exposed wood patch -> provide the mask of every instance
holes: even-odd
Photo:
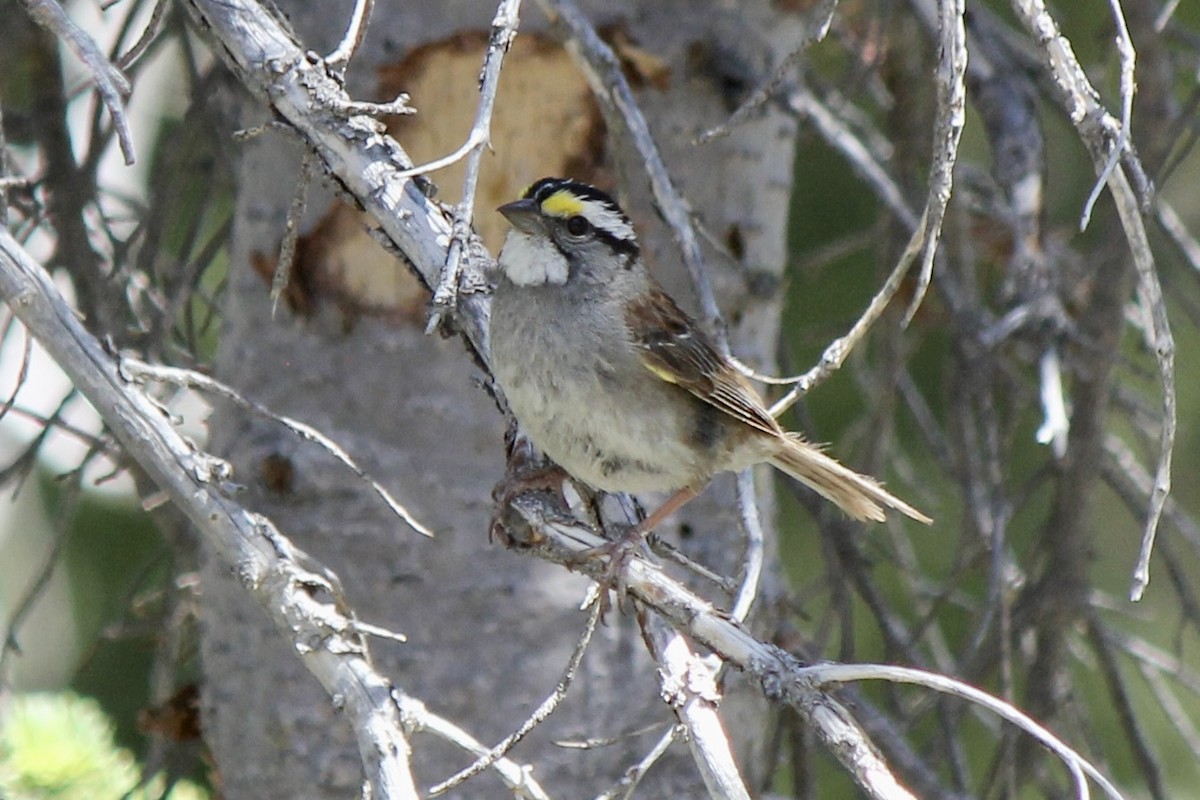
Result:
[[[603,181],[600,166],[604,157],[605,131],[602,118],[585,80],[561,46],[547,38],[521,33],[505,60],[492,126],[492,152],[486,153],[476,203],[476,229],[494,255],[508,228],[494,208],[516,197],[528,184],[546,175],[566,175],[590,182]],[[427,292],[400,260],[384,251],[367,233],[370,218],[338,201],[298,243],[295,268],[285,300],[294,313],[308,316],[322,300],[334,302],[347,316],[370,315],[402,323],[423,324]],[[488,34],[473,30],[415,49],[399,62],[379,69],[379,97],[388,98],[407,91],[418,114],[388,120],[389,130],[419,164],[453,152],[464,140],[474,120],[478,98],[478,78]],[[464,166],[460,163],[428,176],[439,188],[438,200],[450,204],[459,202]],[[275,258],[255,253],[254,266],[269,284]]]

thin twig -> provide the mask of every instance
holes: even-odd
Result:
[[[13,407],[19,393],[26,383],[29,373],[33,340],[26,328],[20,327],[23,335],[23,349],[21,362],[17,374],[15,384],[12,391],[0,406],[0,421],[4,418]]]
[[[163,20],[167,10],[172,5],[166,0],[156,0],[150,18],[147,22],[138,40],[122,55],[117,59],[116,64],[118,69],[124,70],[136,64],[154,42],[161,31]]]
[[[39,569],[31,572],[33,580],[13,599],[11,613],[3,625],[4,640],[0,648],[0,688],[6,688],[8,684],[7,664],[10,654],[21,655],[18,633],[24,622],[42,596],[54,573],[62,563],[61,557],[67,543],[80,498],[83,469],[82,465],[73,471],[64,490],[64,496],[57,502],[50,543]]]
[[[1104,446],[1111,463],[1106,462],[1102,467],[1103,476],[1129,508],[1130,512],[1136,514],[1138,509],[1145,506],[1152,492],[1153,480],[1149,472],[1139,461],[1129,446],[1113,433],[1105,437]],[[1176,501],[1168,500],[1163,512],[1184,539],[1200,556],[1200,526]]]
[[[679,565],[700,577],[713,583],[721,590],[732,595],[738,588],[738,584],[731,578],[723,575],[693,559],[677,547],[656,534],[652,533],[647,538],[647,544],[655,555]]]
[[[1142,703],[1140,695],[1136,702],[1130,694],[1129,687],[1123,678],[1110,642],[1105,635],[1106,628],[1098,621],[1094,609],[1088,616],[1086,631],[1092,643],[1091,650],[1098,664],[1098,672],[1107,687],[1111,706],[1118,718],[1118,728],[1129,742],[1129,750],[1136,766],[1145,780],[1152,797],[1163,800],[1167,797],[1163,784],[1163,769],[1147,739],[1145,728],[1137,713],[1136,707]]]
[[[872,298],[867,308],[846,334],[830,343],[823,352],[817,364],[801,376],[792,389],[773,404],[770,410],[771,416],[778,417],[793,405],[812,388],[822,382],[840,368],[849,354],[882,315],[923,246],[928,227],[923,214],[903,253],[882,287]]]
[[[1172,205],[1160,197],[1155,204],[1156,217],[1161,227],[1165,231],[1196,274],[1200,278],[1200,242],[1191,233]]]
[[[801,85],[792,90],[787,96],[786,105],[788,109],[811,122],[824,141],[843,155],[857,174],[872,188],[883,203],[911,234],[920,223],[919,216],[909,205],[902,191],[883,166],[886,156],[870,146],[868,142],[881,137],[869,135],[861,137],[835,113],[805,86]]]
[[[232,402],[237,406],[278,422],[306,441],[313,442],[332,455],[355,475],[366,483],[381,497],[391,510],[415,531],[433,539],[434,533],[422,524],[380,484],[372,478],[338,445],[315,428],[285,416],[277,414],[259,403],[244,397],[234,389],[210,377],[191,370],[146,363],[130,356],[122,356],[119,366],[121,374],[126,380],[135,383],[144,383],[148,380],[163,382],[216,395]]]
[[[936,72],[936,113],[933,135],[933,147],[926,204],[922,218],[926,228],[916,288],[904,318],[904,326],[908,325],[916,314],[931,281],[934,257],[937,251],[944,217],[953,185],[953,172],[965,118],[967,52],[964,19],[964,0],[938,0],[939,49],[941,54]]]
[[[705,144],[727,135],[735,128],[744,123],[751,113],[766,104],[784,81],[788,74],[803,58],[809,47],[825,39],[837,7],[838,0],[821,0],[820,5],[809,13],[809,21],[804,34],[793,51],[782,60],[769,77],[758,86],[741,104],[726,121],[703,132],[694,140],[693,144]]]
[[[397,697],[397,703],[406,727],[411,730],[431,733],[476,756],[486,756],[489,752],[489,748],[458,725],[430,711],[423,703],[409,696]],[[549,796],[532,775],[532,770],[529,766],[519,764],[505,757],[500,757],[491,766],[518,800],[550,800]]]
[[[270,289],[271,317],[275,316],[279,300],[287,290],[293,271],[293,266],[301,223],[307,204],[308,192],[311,186],[317,157],[309,150],[305,150],[302,156],[293,196],[287,214],[282,238]]]
[[[474,123],[465,143],[458,152],[467,155],[461,200],[454,214],[451,239],[444,269],[433,294],[430,316],[425,331],[429,333],[441,326],[445,313],[455,311],[459,291],[463,254],[472,234],[473,213],[484,149],[490,145],[490,129],[503,59],[515,39],[519,25],[521,0],[501,0],[492,23],[490,37],[482,71],[479,100]]]
[[[1145,664],[1138,663],[1138,668],[1165,714],[1193,755],[1194,759],[1200,760],[1200,733],[1183,704],[1175,694],[1171,686],[1161,673]]]
[[[13,405],[9,410],[12,415],[22,417],[34,423],[40,428],[48,427],[71,436],[89,448],[95,448],[107,456],[114,459],[120,455],[120,449],[108,438],[96,435],[84,429],[59,418],[59,414],[48,415],[20,406]]]
[[[660,759],[679,736],[678,728],[674,726],[664,733],[655,744],[639,762],[625,772],[619,781],[607,790],[598,795],[596,800],[616,800],[619,796],[623,800],[629,800],[632,796],[640,782],[654,764]]]
[[[327,65],[336,72],[344,75],[349,63],[361,45],[373,10],[374,0],[355,0],[350,20],[346,31],[338,45],[325,59]]]
[[[547,718],[551,715],[565,697],[574,679],[583,656],[601,618],[605,604],[597,597],[593,602],[591,612],[561,677],[553,692],[541,703],[519,728],[468,767],[445,780],[429,788],[427,792],[427,797],[435,797],[457,786],[491,766]]]
[[[130,95],[130,85],[121,71],[111,64],[91,37],[78,26],[55,0],[23,0],[30,15],[38,24],[56,36],[63,39],[89,71],[114,124],[125,163],[130,166],[136,160],[133,142],[122,100]]]
[[[1123,800],[1123,796],[1114,784],[1084,757],[1035,720],[1004,700],[953,678],[924,670],[883,664],[819,664],[800,668],[800,681],[813,681],[814,685],[827,688],[850,682],[876,680],[917,685],[966,700],[988,710],[1027,733],[1056,755],[1065,765],[1073,777],[1080,798],[1088,798],[1087,780],[1089,776],[1112,800]]]
[[[765,536],[759,515],[755,492],[753,470],[747,469],[737,474],[737,496],[743,531],[746,537],[745,550],[742,563],[741,582],[730,611],[731,617],[738,622],[745,622],[758,596],[765,559]]]

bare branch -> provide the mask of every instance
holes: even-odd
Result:
[[[796,709],[873,798],[911,797],[897,783],[852,718],[827,692],[832,685],[861,680],[885,680],[918,685],[969,700],[1020,727],[1060,757],[1082,787],[1086,787],[1085,774],[1115,800],[1123,796],[1094,766],[1031,718],[1003,700],[948,677],[922,670],[881,665],[824,664],[805,667],[789,653],[755,639],[733,620],[662,573],[658,568],[639,558],[631,558],[617,578],[630,594],[670,620],[672,625],[757,680],[768,699],[783,702]],[[527,545],[537,556],[560,563],[579,563],[578,555],[605,542],[591,531],[548,510],[530,495],[515,498],[511,507],[508,530],[514,533],[519,520],[529,526]],[[581,564],[579,569],[598,578],[607,567],[594,561]]]
[[[483,757],[488,756],[491,750],[456,724],[429,711],[423,703],[408,696],[396,698],[407,728],[433,734],[476,756]],[[507,758],[499,757],[492,765],[501,779],[511,789],[518,800],[550,800],[549,796],[533,777],[531,768],[516,763]]]
[[[906,325],[915,313],[929,283],[945,211],[949,201],[958,144],[965,117],[966,44],[962,0],[940,0],[938,17],[942,57],[939,63],[938,108],[934,126],[934,146],[925,208],[918,220],[908,207],[899,190],[867,147],[806,90],[801,89],[789,96],[789,104],[794,110],[813,120],[826,139],[843,153],[877,191],[887,205],[912,231],[912,235],[897,265],[848,333],[832,342],[824,351],[817,364],[797,380],[793,388],[772,406],[771,414],[778,417],[810,390],[838,370],[853,349],[865,336],[887,307],[913,262],[920,256],[921,269],[917,289],[906,313]]]
[[[1113,169],[1106,180],[1127,239],[1139,279],[1139,288],[1151,310],[1154,350],[1158,362],[1162,392],[1162,426],[1158,460],[1144,528],[1142,546],[1134,573],[1130,596],[1135,601],[1140,599],[1149,581],[1149,562],[1158,525],[1171,486],[1171,463],[1177,424],[1174,358],[1175,347],[1152,251],[1146,233],[1139,203],[1124,169]],[[1040,48],[1044,64],[1060,93],[1060,101],[1089,151],[1098,174],[1105,172],[1110,142],[1121,141],[1120,125],[1099,103],[1097,93],[1079,64],[1068,40],[1060,34],[1059,27],[1040,0],[1013,0],[1014,9]],[[1137,175],[1142,168],[1134,155],[1126,152],[1122,156]]]
[[[169,6],[168,0],[156,0],[151,15],[139,39],[122,55],[117,60],[116,65],[118,69],[124,70],[134,65],[149,49],[154,42],[161,30],[164,17]]]
[[[710,795],[715,800],[749,800],[750,796],[733,755],[732,747],[718,711],[721,693],[718,683],[720,659],[706,659],[694,653],[686,638],[669,626],[663,618],[656,615],[643,624],[643,629],[659,666],[661,684],[660,695],[673,709],[687,734],[686,740]]]
[[[876,321],[880,318],[900,286],[917,256],[922,251],[929,226],[923,214],[903,253],[884,284],[871,300],[867,308],[846,334],[830,343],[825,349],[817,363],[797,380],[793,388],[772,405],[770,412],[776,418],[792,406],[812,388],[822,382],[840,368],[855,346],[864,338]]]
[[[717,655],[755,677],[768,699],[783,702],[794,707],[871,797],[892,800],[912,797],[893,777],[879,755],[847,711],[831,697],[792,681],[800,662],[779,648],[758,641],[737,623],[639,557],[630,558],[616,579],[632,596],[664,616],[676,629],[707,647]],[[513,535],[521,524],[529,526],[528,545],[536,556],[555,562],[578,564],[580,570],[599,580],[609,567],[595,559],[580,565],[580,554],[603,545],[605,540],[573,521],[568,521],[543,506],[529,494],[514,499],[506,512],[506,529]]]
[[[451,221],[440,205],[432,201],[417,183],[403,174],[413,165],[409,157],[375,117],[378,107],[353,101],[323,63],[313,63],[288,32],[250,0],[213,1],[191,0],[185,4],[199,26],[221,42],[216,49],[250,89],[261,94],[276,111],[321,158],[325,168],[381,226],[377,234],[384,245],[402,253],[426,286],[435,287],[446,262],[453,231]],[[476,352],[486,358],[487,307],[481,292],[488,285],[479,264],[486,256],[473,247],[467,252],[460,283],[456,323]]]
[[[311,151],[305,151],[302,156],[293,196],[287,215],[282,239],[270,290],[271,314],[274,319],[279,301],[286,291],[292,274],[301,221],[307,205],[308,192],[312,183],[315,158]]]
[[[1136,57],[1135,51],[1125,19],[1120,0],[1109,0],[1117,32],[1116,41],[1120,64],[1120,95],[1122,103],[1122,113],[1119,134],[1112,144],[1110,153],[1085,203],[1079,225],[1080,232],[1086,230],[1095,204],[1126,149],[1129,147],[1133,100],[1136,87],[1134,78]]]
[[[678,731],[673,728],[660,737],[653,748],[638,763],[628,770],[617,783],[608,790],[597,796],[596,800],[615,800],[619,798],[627,800],[632,797],[641,780],[647,772],[665,753],[678,736]]]
[[[371,667],[364,640],[354,632],[353,620],[342,613],[334,602],[318,599],[321,593],[337,594],[335,576],[322,568],[322,575],[302,568],[298,560],[304,558],[267,519],[231,502],[219,488],[228,476],[228,465],[189,446],[150,398],[123,379],[117,363],[86,330],[42,269],[6,231],[0,230],[0,295],[108,424],[131,456],[189,518],[203,537],[235,570],[242,583],[289,640],[294,642],[304,664],[340,704],[356,735],[365,772],[376,798],[418,797],[408,764],[409,746],[401,734],[399,713],[392,699],[393,686]]]
[[[23,345],[21,361],[17,374],[15,385],[12,391],[0,406],[0,419],[4,418],[13,407],[18,395],[25,384],[28,377],[31,359],[32,347],[32,339],[29,335],[28,330],[22,327]],[[10,318],[10,325],[16,322],[15,318]],[[0,342],[7,337],[0,337]]]
[[[731,617],[738,622],[744,622],[748,617],[757,598],[761,582],[765,556],[765,535],[762,527],[755,495],[753,470],[747,469],[737,475],[737,493],[742,525],[746,538],[746,548],[743,558],[741,583],[730,610]]]
[[[965,118],[967,52],[964,19],[964,0],[938,0],[939,58],[936,83],[937,108],[933,134],[933,146],[925,211],[922,216],[925,232],[917,285],[904,319],[906,326],[915,316],[931,280],[934,260],[940,239],[942,224],[953,184],[953,171]]]
[[[891,665],[861,664],[819,664],[800,669],[800,680],[812,680],[815,685],[822,687],[863,680],[883,680],[917,685],[967,700],[984,708],[1018,727],[1040,742],[1062,760],[1074,777],[1079,798],[1088,798],[1087,778],[1091,778],[1112,800],[1123,800],[1123,794],[1095,767],[1077,752],[1037,722],[1007,702],[960,681],[929,671]]]
[[[920,223],[919,217],[905,199],[902,191],[882,165],[887,156],[871,146],[870,141],[881,137],[860,137],[831,109],[804,86],[799,86],[788,94],[786,102],[789,109],[813,124],[816,130],[827,143],[841,154],[865,182],[872,188],[883,203],[910,232],[915,231]]]
[[[1200,242],[1191,234],[1186,225],[1176,212],[1174,207],[1160,197],[1155,204],[1156,217],[1160,225],[1183,255],[1194,272],[1200,277]]]

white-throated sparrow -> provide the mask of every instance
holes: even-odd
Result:
[[[647,272],[631,222],[610,196],[594,187],[568,179],[545,178],[532,185],[520,199],[498,208],[512,225],[499,257],[500,274],[491,310],[490,339],[493,369],[512,410],[532,441],[571,475],[598,490],[628,492],[683,490],[641,527],[647,530],[705,486],[714,474],[767,462],[815,490],[855,519],[883,521],[885,506],[926,524],[932,520],[885,490],[877,481],[848,469],[797,434],[786,432],[766,409],[759,395],[704,333]]]

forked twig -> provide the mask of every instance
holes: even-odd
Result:
[[[1125,19],[1120,0],[1109,0],[1116,29],[1116,42],[1120,65],[1120,94],[1122,106],[1121,124],[1116,138],[1111,145],[1111,151],[1099,174],[1087,199],[1080,219],[1079,231],[1085,231],[1089,223],[1093,208],[1113,171],[1129,146],[1133,100],[1136,89],[1135,78],[1136,53]]]
[[[345,73],[346,68],[363,41],[374,4],[374,0],[355,0],[350,20],[346,31],[338,45],[325,59],[326,64],[332,69],[341,74]]]

